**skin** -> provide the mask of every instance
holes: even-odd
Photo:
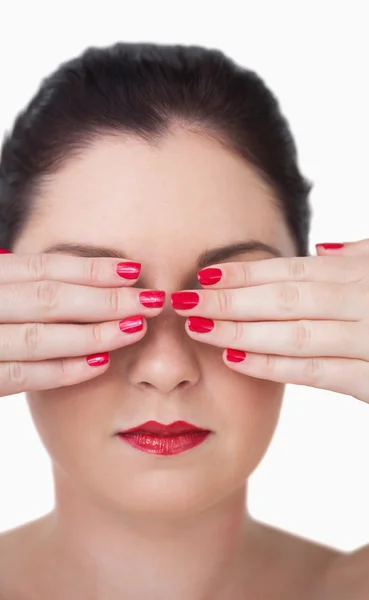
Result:
[[[148,331],[138,342],[112,351],[110,367],[100,376],[74,386],[26,393],[31,414],[41,439],[52,460],[55,489],[55,508],[50,514],[1,536],[0,588],[11,591],[13,600],[25,598],[137,600],[146,597],[183,600],[311,598],[315,584],[340,557],[339,553],[254,521],[246,509],[247,480],[264,456],[277,425],[285,384],[242,374],[228,368],[221,359],[223,349],[192,340],[185,331],[185,318],[172,311],[170,293],[185,289],[198,289],[195,261],[203,250],[252,238],[277,247],[284,258],[297,254],[290,233],[276,205],[273,193],[246,162],[207,135],[177,127],[155,146],[128,136],[101,139],[68,162],[46,185],[33,215],[14,249],[15,253],[39,253],[54,243],[75,242],[116,248],[122,258],[142,263],[141,276],[134,288],[165,290],[168,298],[161,313],[148,321]],[[173,457],[160,458],[135,450],[113,435],[117,430],[132,427],[151,419],[167,423],[182,419],[213,431],[213,435],[201,446]],[[226,259],[234,262],[272,258],[268,252],[252,252]]]

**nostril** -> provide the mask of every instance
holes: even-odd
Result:
[[[143,381],[140,385],[145,388],[149,388],[153,386],[150,383]]]
[[[183,388],[188,386],[191,383],[187,380],[180,382],[178,385],[179,388]]]

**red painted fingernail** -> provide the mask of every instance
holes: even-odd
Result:
[[[141,303],[144,307],[151,308],[159,308],[163,307],[165,299],[165,291],[151,290],[153,291],[144,291],[139,294],[139,299]]]
[[[0,248],[0,254],[12,253],[11,251],[6,249]]]
[[[202,285],[212,285],[218,283],[221,279],[223,274],[221,269],[217,268],[205,268],[207,269],[200,270],[197,275],[199,283]]]
[[[91,366],[101,366],[109,362],[109,354],[107,351],[106,353],[102,353],[90,355],[86,357],[87,363]]]
[[[242,362],[246,357],[246,353],[243,351],[231,349],[227,349],[226,352],[226,359],[231,362]]]
[[[119,327],[122,332],[127,333],[133,333],[143,330],[144,320],[142,316],[136,316],[128,318],[124,319],[119,322]]]
[[[191,292],[176,292],[171,294],[171,298],[172,306],[175,309],[184,310],[188,310],[194,308],[199,303],[200,297],[198,293],[189,291]]]
[[[339,249],[345,246],[344,245],[343,243],[318,243],[320,244],[316,244],[316,247],[320,246],[324,248],[325,249]]]
[[[116,265],[116,270],[117,274],[121,277],[126,279],[133,280],[139,277],[140,272],[141,268],[141,264],[136,262],[122,262]]]
[[[214,327],[214,321],[211,319],[204,318],[200,317],[189,317],[188,320],[188,325],[190,330],[197,333],[206,333],[211,331]]]

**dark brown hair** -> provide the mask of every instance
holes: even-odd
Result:
[[[308,236],[311,214],[308,197],[313,184],[301,175],[297,162],[296,147],[287,122],[281,112],[276,98],[256,73],[240,66],[220,51],[196,46],[162,45],[147,43],[118,43],[106,48],[89,48],[78,57],[61,64],[57,70],[42,81],[38,91],[25,109],[17,116],[11,131],[6,134],[1,148],[0,163],[0,247],[11,249],[30,215],[45,177],[54,174],[65,160],[78,153],[102,134],[128,133],[150,141],[158,140],[167,133],[172,123],[179,122],[210,134],[243,157],[273,189],[279,206],[295,242],[298,256],[308,255]]]

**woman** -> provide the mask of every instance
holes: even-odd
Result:
[[[349,577],[359,556],[347,556],[254,521],[246,509],[247,481],[267,450],[278,420],[286,382],[338,391],[368,401],[368,352],[363,341],[362,322],[367,318],[368,241],[318,251],[319,257],[308,257],[311,183],[299,171],[294,141],[275,97],[256,74],[242,68],[218,51],[192,47],[121,43],[106,49],[90,49],[62,66],[46,79],[3,143],[0,168],[1,324],[1,396],[26,392],[32,418],[52,462],[56,507],[43,517],[0,536],[0,597],[6,599],[141,599],[146,598],[203,600],[339,598],[349,580],[350,599],[359,579]]]

